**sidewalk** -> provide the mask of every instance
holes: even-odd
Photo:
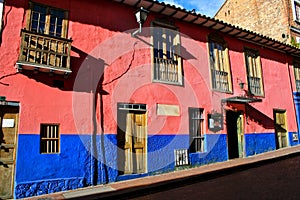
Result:
[[[216,175],[219,173],[229,171],[234,171],[235,169],[242,168],[250,167],[257,164],[265,163],[286,157],[295,155],[300,154],[300,145],[294,147],[290,147],[278,150],[257,155],[245,158],[231,160],[229,161],[211,164],[185,170],[176,171],[169,173],[141,178],[124,181],[116,182],[108,184],[84,188],[70,191],[66,191],[52,194],[39,196],[30,198],[26,198],[31,200],[46,199],[91,199],[95,199],[112,197],[145,189],[160,187],[164,186],[178,182],[207,175]]]

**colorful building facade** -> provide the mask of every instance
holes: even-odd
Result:
[[[299,144],[296,111],[293,96],[297,86],[297,75],[294,69],[300,50],[294,47],[238,27],[166,4],[150,0],[113,1],[109,0],[63,1],[50,0],[24,1],[7,0],[1,3],[3,7],[0,54],[0,95],[1,141],[0,170],[1,198],[21,198],[153,175],[187,167],[192,167],[249,156]],[[150,12],[139,32],[135,11],[142,7]]]

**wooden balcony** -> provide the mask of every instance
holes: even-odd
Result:
[[[66,76],[72,72],[70,68],[70,57],[71,45],[72,41],[68,39],[53,37],[48,35],[30,32],[32,31],[22,30],[21,33],[21,45],[19,59],[16,63],[18,70],[30,70],[52,73],[64,75]]]

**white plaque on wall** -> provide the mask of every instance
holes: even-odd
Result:
[[[157,104],[157,115],[172,116],[180,116],[180,107],[177,105],[169,105],[161,104]]]
[[[15,124],[14,125],[15,120],[13,119],[3,119],[2,123],[2,127],[7,128],[13,128]]]

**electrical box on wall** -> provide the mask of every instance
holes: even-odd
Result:
[[[223,115],[220,113],[215,113],[213,114],[208,114],[208,129],[213,132],[217,132],[221,130],[223,130]]]

